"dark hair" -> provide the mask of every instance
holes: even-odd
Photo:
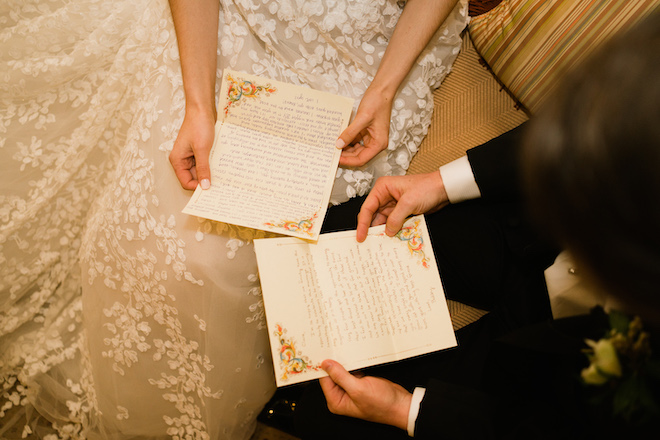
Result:
[[[622,35],[615,37],[584,63],[566,75],[554,94],[532,120],[527,134],[523,151],[523,178],[532,216],[542,228],[566,246],[589,276],[613,294],[620,295],[622,299],[655,306],[660,297],[660,13],[655,13]]]

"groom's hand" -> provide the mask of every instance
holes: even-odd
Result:
[[[377,180],[375,185],[363,203],[358,215],[357,242],[363,242],[366,238],[369,227],[386,224],[385,232],[389,236],[395,235],[402,227],[407,217],[413,215],[434,212],[449,204],[448,198],[439,170],[425,174],[381,177]]]
[[[402,387],[385,379],[369,376],[357,377],[348,372],[337,362],[330,360],[324,360],[321,367],[330,375],[320,379],[320,384],[326,399],[330,413],[358,418],[373,422],[391,425],[406,431],[412,395]]]

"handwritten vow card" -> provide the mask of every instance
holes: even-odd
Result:
[[[318,237],[328,204],[341,151],[335,147],[336,139],[348,124],[353,104],[351,99],[243,73],[224,70],[221,91],[222,100],[210,159],[212,187],[208,190],[197,188],[183,212],[189,214],[224,222],[314,240]]]
[[[319,364],[325,359],[331,358],[343,364],[348,370],[352,370],[411,357],[455,346],[456,342],[438,270],[423,215],[409,219],[396,237],[386,237],[383,226],[371,228],[365,243],[356,243],[355,230],[320,235],[316,244],[289,237],[254,240],[278,387],[326,376]]]

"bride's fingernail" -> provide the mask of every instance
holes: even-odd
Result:
[[[201,186],[203,190],[206,190],[210,188],[210,180],[208,179],[203,179],[200,183]]]
[[[336,148],[341,149],[345,146],[345,142],[340,138],[336,140]]]

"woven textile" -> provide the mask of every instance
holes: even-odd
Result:
[[[551,93],[561,75],[582,60],[614,35],[630,27],[654,11],[660,10],[660,0],[503,0],[499,5],[488,12],[473,18],[469,26],[469,32],[477,51],[485,60],[498,78],[521,103],[531,112],[536,111],[546,96]]]
[[[479,58],[468,36],[464,36],[463,45],[450,73],[440,88],[434,92],[434,110],[427,136],[421,144],[418,152],[412,161],[407,174],[427,173],[438,169],[438,167],[464,155],[467,149],[477,146],[519,125],[528,118],[524,112],[516,108],[515,103],[509,95],[505,93],[490,72],[480,64]]]

